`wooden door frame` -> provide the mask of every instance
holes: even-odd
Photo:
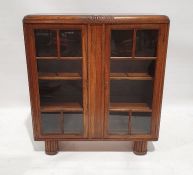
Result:
[[[23,30],[24,28],[24,37],[26,45],[25,44],[26,50],[26,59],[28,71],[28,77],[30,96],[31,108],[34,138],[35,140],[56,139],[68,139],[73,138],[78,139],[82,138],[83,139],[88,137],[88,125],[89,127],[88,116],[88,77],[87,70],[88,60],[87,55],[88,57],[87,51],[88,53],[87,46],[87,33],[88,35],[87,29],[87,25],[83,25],[79,24],[80,25],[66,24],[43,24],[45,23],[37,24],[32,24],[24,23]],[[70,30],[79,29],[82,31],[82,76],[83,98],[83,115],[84,121],[83,123],[84,127],[84,131],[83,135],[67,134],[42,134],[41,127],[40,97],[39,90],[38,74],[36,57],[35,53],[35,43],[34,30],[37,29],[48,29],[59,30],[66,29]]]
[[[145,139],[150,140],[156,140],[158,139],[160,118],[163,88],[164,78],[165,67],[166,55],[168,36],[169,24],[114,24],[116,25],[107,24],[105,30],[105,57],[104,62],[105,76],[104,74],[105,82],[105,95],[104,100],[105,98],[104,123],[104,138],[108,138],[115,139],[124,138],[130,140],[134,140],[138,139],[141,140]],[[122,135],[108,134],[108,123],[109,109],[110,87],[110,40],[111,38],[110,33],[112,29],[124,29],[122,30],[131,29],[155,29],[159,30],[158,38],[157,53],[155,73],[153,87],[152,113],[151,126],[151,134],[143,135],[144,134],[134,135]]]

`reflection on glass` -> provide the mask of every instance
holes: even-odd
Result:
[[[148,81],[142,80],[141,81],[135,80],[127,81],[129,80],[111,80],[110,87],[110,102],[113,103],[120,103],[118,102],[127,103],[146,103],[150,105],[151,107],[152,99],[152,89],[153,85],[152,81]]]
[[[158,34],[158,30],[137,30],[136,37],[136,49],[135,56],[142,57],[155,57],[157,53],[156,52],[157,48]]]
[[[81,113],[63,113],[64,121],[64,134],[67,133],[65,134],[72,133],[79,134],[83,133],[83,117]]]
[[[44,134],[53,133],[61,133],[60,122],[60,113],[48,113],[44,112],[42,113],[41,114],[42,131]]]
[[[144,113],[140,112],[135,112],[137,113],[132,113],[131,122],[131,134],[150,134],[151,124],[151,113],[143,112]]]
[[[82,65],[81,60],[64,60],[66,61],[62,60],[38,60],[38,72],[45,73],[72,73],[76,72],[81,74],[81,70],[82,68],[81,63]]]
[[[40,101],[42,105],[43,104],[66,103],[77,103],[82,104],[82,81],[76,80],[77,81],[71,80],[39,80]]]
[[[128,134],[128,112],[110,112],[109,115],[109,133],[112,134]]]
[[[132,45],[133,31],[131,30],[112,30],[111,33],[111,56],[114,57],[120,57],[127,56],[127,57],[131,56],[132,52]]]
[[[36,29],[38,30],[35,30],[35,39],[36,55],[38,57],[44,57],[57,56],[56,47],[57,47],[56,44],[56,31],[40,29]]]
[[[82,46],[81,31],[79,30],[61,30],[60,33],[60,44],[61,56],[68,57],[68,56],[75,57],[80,57],[82,54]]]

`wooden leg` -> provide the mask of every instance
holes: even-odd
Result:
[[[50,155],[54,155],[57,154],[59,148],[58,145],[58,141],[54,140],[48,140],[46,141],[45,142],[45,150],[46,154]]]
[[[145,155],[147,152],[147,141],[134,141],[133,150],[133,152],[137,155]]]

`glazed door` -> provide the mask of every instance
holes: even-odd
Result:
[[[150,138],[152,133],[153,119],[157,116],[153,114],[153,103],[155,103],[154,95],[154,90],[156,69],[156,65],[158,58],[158,46],[160,29],[160,25],[109,25],[106,29],[106,35],[105,78],[105,117],[105,131],[104,136],[107,138]]]
[[[39,114],[38,118],[40,130],[40,137],[43,138],[65,138],[83,138],[87,137],[87,71],[87,55],[86,51],[87,43],[87,28],[82,25],[77,25],[73,26],[69,25],[39,25],[33,26],[34,44],[35,47],[34,64],[36,64],[38,91]]]

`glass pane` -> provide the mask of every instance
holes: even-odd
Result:
[[[140,80],[142,81],[134,80],[115,80],[111,80],[110,87],[110,102],[117,103],[121,102],[128,103],[146,103],[150,105],[151,107],[152,95],[152,81],[146,81]]]
[[[147,73],[152,76],[153,74],[154,76],[155,61],[149,60],[126,60],[128,61],[124,60],[111,60],[111,62],[110,69],[111,73],[122,73],[120,72],[127,73]]]
[[[136,51],[135,56],[142,57],[155,57],[157,53],[156,52],[157,48],[158,34],[158,30],[138,30],[136,34]]]
[[[64,30],[60,31],[60,44],[61,56],[68,57],[68,56],[73,57],[80,57],[82,54],[82,46],[81,31],[79,30]]]
[[[131,133],[134,134],[150,134],[151,122],[151,113],[143,112],[144,113],[139,112],[135,113],[132,113],[131,122]]]
[[[125,56],[130,57],[132,54],[132,45],[133,35],[133,31],[131,30],[112,30],[111,33],[111,56],[114,57],[123,57]]]
[[[67,73],[65,72],[70,73],[76,73],[76,72],[81,74],[82,70],[80,69],[82,69],[82,65],[81,60],[64,60],[66,61],[62,60],[38,60],[38,72],[47,73],[63,73],[61,72]]]
[[[39,80],[40,99],[41,103],[41,104],[45,104],[64,103],[77,103],[82,104],[82,81],[76,80],[77,81],[71,80]]]
[[[64,134],[66,133],[70,134],[68,133],[75,133],[79,134],[83,133],[83,117],[81,113],[63,113],[64,119]]]
[[[36,52],[36,56],[38,57],[42,57],[57,56],[56,47],[57,47],[56,44],[56,31],[51,30],[37,29],[39,30],[35,30],[35,40]]]
[[[128,134],[128,113],[124,112],[110,112],[109,117],[109,133],[114,134]]]
[[[53,133],[61,133],[60,122],[60,113],[48,113],[44,112],[42,113],[41,114],[41,119],[42,127],[42,131],[44,134]]]

